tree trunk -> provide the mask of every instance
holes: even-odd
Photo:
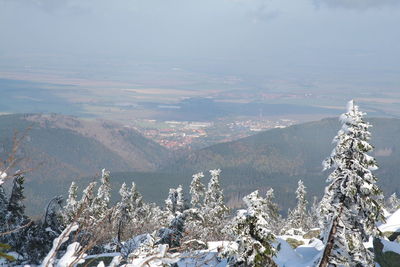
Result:
[[[334,243],[335,235],[337,231],[337,227],[339,219],[341,215],[343,208],[344,207],[341,207],[338,214],[334,219],[329,233],[322,257],[319,263],[318,267],[328,267],[329,261],[329,257],[333,248]]]

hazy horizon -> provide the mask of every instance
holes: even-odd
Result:
[[[127,97],[114,88],[140,88],[140,93],[154,88],[180,90],[179,94],[158,100],[146,96],[146,101],[178,102],[185,98],[196,96],[212,96],[224,101],[228,91],[266,93],[274,97],[270,102],[341,107],[349,98],[354,98],[368,108],[381,109],[388,114],[398,115],[400,76],[400,36],[395,25],[400,25],[400,6],[398,0],[301,0],[297,1],[279,0],[120,0],[116,1],[96,0],[0,0],[0,32],[3,40],[0,44],[0,78],[78,86],[71,97],[71,92],[55,93],[73,103],[80,103],[88,99],[97,103],[104,100],[103,92],[108,92],[113,97],[121,94],[121,99],[109,98],[110,102],[120,102]],[[314,99],[297,101],[292,96],[315,95]],[[137,103],[144,100],[138,98],[131,101]]]

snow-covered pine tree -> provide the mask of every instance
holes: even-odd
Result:
[[[204,198],[205,191],[205,187],[201,180],[204,176],[203,172],[201,172],[196,174],[195,174],[191,177],[193,177],[190,187],[191,203],[192,208],[197,208],[201,207],[202,201],[203,196]]]
[[[297,204],[295,208],[289,212],[288,217],[286,228],[286,230],[291,229],[299,229],[303,231],[307,231],[309,230],[307,208],[308,202],[306,199],[306,189],[302,180],[298,180],[298,187],[296,191],[296,194]]]
[[[92,215],[93,211],[92,206],[95,196],[94,190],[96,186],[97,182],[91,182],[83,191],[81,199],[78,201],[77,205],[77,209],[69,217],[70,221],[65,221],[64,224],[67,225],[75,221],[79,223],[80,226],[84,226],[91,225],[96,220]]]
[[[164,218],[168,223],[168,227],[163,227],[159,229],[157,234],[158,238],[156,244],[168,244],[170,248],[179,247],[181,239],[183,235],[185,224],[185,222],[187,215],[185,211],[187,207],[186,206],[184,197],[183,193],[183,189],[181,185],[179,185],[178,188],[169,190],[168,198],[165,201],[165,209],[166,209]]]
[[[324,161],[324,169],[335,168],[326,181],[331,183],[326,187],[324,196],[321,202],[321,210],[323,229],[323,240],[326,246],[318,263],[318,267],[335,266],[374,266],[374,261],[372,253],[364,247],[363,242],[367,241],[369,237],[379,235],[379,231],[376,225],[376,221],[384,221],[382,195],[381,191],[376,184],[377,179],[371,172],[377,169],[376,160],[367,154],[373,147],[367,142],[370,138],[370,124],[364,121],[363,114],[351,100],[347,107],[347,112],[340,117],[343,124],[334,140],[336,145],[330,157]]]
[[[282,231],[283,227],[283,219],[279,212],[279,208],[277,204],[275,202],[275,197],[273,188],[271,188],[266,192],[265,201],[266,203],[265,208],[266,212],[268,215],[269,219],[268,224],[269,224],[269,228],[274,234],[278,234]]]
[[[122,241],[123,232],[125,228],[125,226],[129,223],[130,219],[130,212],[131,208],[130,203],[130,193],[125,183],[123,183],[119,191],[119,193],[121,197],[121,201],[117,203],[116,207],[117,207],[113,215],[114,228],[116,229],[118,242]]]
[[[400,199],[397,198],[397,195],[395,191],[389,198],[386,205],[388,211],[392,213],[396,211],[400,208]]]
[[[320,219],[319,208],[320,210],[319,205],[320,204],[316,196],[315,197],[314,195],[313,200],[310,210],[308,220],[308,224],[310,227],[311,228],[316,228],[320,227],[319,222]]]
[[[184,211],[185,207],[183,192],[182,186],[180,185],[176,189],[170,188],[169,191],[168,197],[165,201],[165,205],[167,213],[168,211],[169,216],[174,216],[178,213],[182,213]]]
[[[50,201],[47,206],[45,214],[42,220],[36,222],[31,225],[23,230],[22,234],[26,240],[23,247],[22,254],[28,259],[29,263],[39,264],[47,254],[51,248],[53,244],[53,240],[62,232],[63,225],[62,224],[62,216],[60,212],[62,200],[62,196],[57,196]]]
[[[24,176],[18,174],[14,179],[13,186],[10,198],[8,203],[6,220],[9,230],[18,228],[18,227],[22,226],[24,222],[26,222],[27,218],[25,215],[25,207],[23,203],[24,198],[24,185],[23,187],[24,180]]]
[[[267,202],[265,198],[260,197],[258,191],[256,191],[242,198],[248,208],[245,210],[239,210],[236,216],[230,224],[229,229],[236,238],[237,247],[231,247],[222,253],[222,257],[228,257],[229,266],[242,266],[265,267],[277,266],[272,259],[275,254],[275,248],[270,244],[274,241],[275,237],[272,232],[268,227],[270,218],[267,212]]]
[[[139,213],[142,213],[142,208],[144,204],[143,202],[143,198],[139,191],[138,191],[135,183],[133,181],[131,187],[130,191],[130,195],[131,211],[131,217],[136,218],[136,217],[142,215]]]
[[[2,226],[2,232],[12,231],[11,233],[4,235],[0,235],[0,243],[4,243],[11,246],[12,250],[22,254],[26,239],[23,233],[24,228],[29,222],[28,218],[25,214],[25,207],[23,203],[24,198],[24,176],[17,173],[14,177],[12,191],[9,200],[8,200],[6,213],[4,218],[4,223]]]
[[[201,180],[205,175],[201,172],[192,175],[192,181],[190,185],[191,205],[191,209],[187,210],[186,226],[186,230],[188,241],[192,242],[191,241],[200,239],[205,229],[202,226],[204,219],[203,213],[204,209],[204,203],[205,187]]]
[[[62,214],[63,218],[64,224],[67,225],[73,221],[75,215],[76,215],[78,208],[77,193],[78,187],[75,182],[72,182],[69,191],[68,197],[66,201],[66,204],[63,208]]]
[[[62,216],[60,211],[62,208],[63,197],[61,195],[53,198],[48,204],[46,208],[46,211],[43,220],[43,224],[46,229],[47,227],[47,231],[52,231],[56,232],[57,236],[62,232]]]
[[[229,213],[229,208],[225,205],[224,200],[224,196],[223,191],[220,185],[220,177],[221,169],[216,169],[214,170],[210,170],[211,178],[208,184],[205,194],[203,207],[201,211],[203,232],[202,240],[217,240],[221,236],[222,230],[225,225],[225,221]]]
[[[220,176],[221,170],[219,169],[214,169],[216,170],[211,170],[209,171],[211,176],[211,178],[208,184],[207,191],[206,189],[204,201],[205,206],[212,208],[224,205],[224,199],[223,192],[220,185]]]
[[[124,182],[119,191],[121,198],[120,202],[117,203],[116,208],[114,212],[112,221],[117,224],[115,226],[117,233],[118,239],[120,242],[125,228],[131,223],[132,228],[137,228],[139,223],[145,223],[144,221],[146,217],[144,213],[145,209],[141,194],[137,191],[136,186],[133,181],[130,191]]]
[[[105,217],[108,213],[109,204],[110,200],[110,193],[111,189],[110,182],[110,172],[103,169],[102,172],[101,181],[100,185],[98,189],[97,196],[94,198],[92,206],[92,216],[100,220],[101,219]]]

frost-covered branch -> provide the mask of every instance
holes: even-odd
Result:
[[[43,261],[41,265],[43,267],[53,267],[57,254],[58,251],[63,243],[64,243],[69,240],[69,235],[73,232],[77,231],[79,227],[79,225],[75,222],[67,226],[64,230],[60,235],[60,236],[54,239],[52,248],[47,255]]]

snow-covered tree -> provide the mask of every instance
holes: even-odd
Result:
[[[93,216],[99,219],[101,219],[108,214],[108,208],[110,200],[110,193],[111,189],[110,180],[110,173],[104,169],[102,171],[101,181],[100,185],[98,189],[97,195],[93,201],[92,206],[92,208]]]
[[[129,225],[131,225],[131,228],[137,228],[139,223],[145,223],[144,220],[146,216],[145,212],[146,208],[143,202],[141,194],[137,191],[136,186],[133,181],[130,191],[124,182],[119,191],[121,198],[120,202],[117,203],[116,208],[114,212],[112,221],[116,224],[115,226],[117,233],[118,239],[120,242],[125,228]]]
[[[298,187],[296,191],[296,194],[297,204],[295,208],[289,212],[288,217],[286,228],[288,228],[286,230],[293,228],[298,229],[305,231],[309,230],[308,219],[309,215],[307,213],[307,208],[308,202],[306,199],[306,192],[305,187],[301,179],[298,182]]]
[[[54,239],[59,236],[63,229],[62,221],[62,217],[59,211],[61,208],[62,196],[57,196],[51,200],[48,204],[46,208],[45,214],[42,220],[35,222],[28,227],[22,230],[22,234],[25,240],[23,247],[23,249],[19,252],[26,257],[29,261],[31,263],[39,264],[43,259],[51,248]]]
[[[191,203],[192,208],[197,208],[201,207],[202,201],[203,196],[204,198],[205,191],[205,187],[201,180],[204,176],[203,172],[201,172],[196,174],[195,174],[191,177],[193,177],[190,187]]]
[[[0,235],[0,243],[4,243],[11,246],[13,251],[22,252],[26,240],[22,230],[23,230],[24,226],[29,222],[28,218],[25,214],[25,207],[23,203],[24,198],[24,177],[20,174],[16,174],[14,177],[12,190],[8,202],[4,193],[2,203],[2,208],[6,207],[3,216],[0,220],[2,224],[1,223],[0,228],[1,232],[11,232],[5,235]]]
[[[143,203],[143,198],[142,196],[137,189],[136,185],[133,181],[131,186],[130,193],[130,202],[132,206],[131,205],[131,210],[135,212],[136,213],[140,212],[141,207],[142,209]]]
[[[63,207],[62,214],[64,222],[63,221],[64,225],[68,225],[75,221],[79,222],[84,226],[86,218],[91,218],[91,220],[86,222],[87,224],[91,224],[95,218],[92,215],[92,205],[95,198],[95,194],[94,191],[97,184],[96,182],[91,182],[83,191],[81,199],[78,201],[76,201],[76,193],[77,187],[75,183],[72,183],[70,187],[69,194],[66,205]]]
[[[282,231],[283,227],[283,219],[279,212],[279,208],[277,204],[275,202],[275,196],[273,188],[271,188],[266,192],[265,199],[266,204],[265,206],[266,214],[267,212],[269,218],[268,225],[269,223],[269,228],[274,234],[278,234]]]
[[[78,206],[77,193],[78,187],[75,182],[72,182],[69,191],[68,197],[66,201],[66,205],[64,206],[62,215],[65,223],[71,223],[73,220],[75,215],[76,215],[78,208],[79,204]]]
[[[396,211],[400,208],[400,199],[398,199],[396,192],[392,194],[387,201],[387,202],[386,206],[388,211],[392,213]]]
[[[220,185],[220,176],[221,170],[217,169],[215,170],[210,170],[211,178],[208,184],[204,199],[203,207],[201,208],[200,215],[202,218],[201,224],[203,229],[202,240],[209,240],[216,239],[220,237],[225,224],[225,221],[229,213],[229,208],[225,205],[224,200],[224,196],[223,191]]]
[[[220,175],[221,171],[220,169],[216,169],[214,170],[210,170],[211,179],[210,180],[206,191],[205,194],[204,202],[205,206],[212,208],[224,205],[224,199],[223,192],[220,185]]]
[[[320,226],[319,223],[320,218],[319,209],[319,204],[320,204],[316,196],[315,197],[314,195],[313,200],[310,210],[308,220],[308,224],[310,227],[311,228],[317,228]]]
[[[186,214],[184,213],[180,213],[178,212],[172,219],[168,227],[166,228],[161,228],[158,232],[158,236],[159,238],[156,244],[166,244],[171,248],[175,248],[180,246],[182,237],[183,237],[185,224]]]
[[[63,207],[61,205],[63,201],[63,197],[61,196],[57,196],[52,199],[49,203],[46,208],[46,211],[43,220],[43,225],[50,231],[61,232],[62,222],[62,217],[60,213],[60,209]]]
[[[184,211],[185,207],[185,203],[183,194],[183,190],[181,185],[179,185],[178,188],[174,189],[171,188],[169,191],[168,197],[165,201],[165,205],[166,209],[169,214],[170,215],[174,216],[178,213],[182,213]]]
[[[237,246],[233,246],[222,252],[222,257],[228,257],[229,266],[246,266],[263,267],[276,266],[272,258],[275,254],[275,248],[270,244],[274,241],[275,237],[269,227],[270,218],[267,212],[267,202],[265,198],[260,197],[258,191],[256,191],[243,198],[247,208],[246,210],[239,210],[236,216],[228,227],[229,229],[236,238],[235,242]]]
[[[384,220],[383,211],[382,192],[376,184],[377,179],[372,172],[377,169],[376,160],[367,154],[374,148],[367,142],[370,138],[370,124],[364,121],[363,115],[353,101],[349,101],[346,114],[345,112],[340,118],[343,124],[334,140],[336,145],[330,157],[324,161],[324,169],[334,169],[327,179],[330,184],[326,187],[324,196],[322,200],[320,209],[322,217],[323,233],[323,239],[325,246],[322,256],[317,265],[321,267],[341,265],[346,266],[373,266],[373,254],[363,246],[363,242],[367,241],[369,237],[379,235],[379,231],[376,225],[377,221]]]
[[[23,203],[24,198],[24,187],[23,185],[24,181],[24,177],[21,175],[17,175],[14,179],[13,187],[10,198],[8,203],[6,219],[9,229],[14,229],[19,227],[23,225],[27,218],[25,215],[25,207]]]

